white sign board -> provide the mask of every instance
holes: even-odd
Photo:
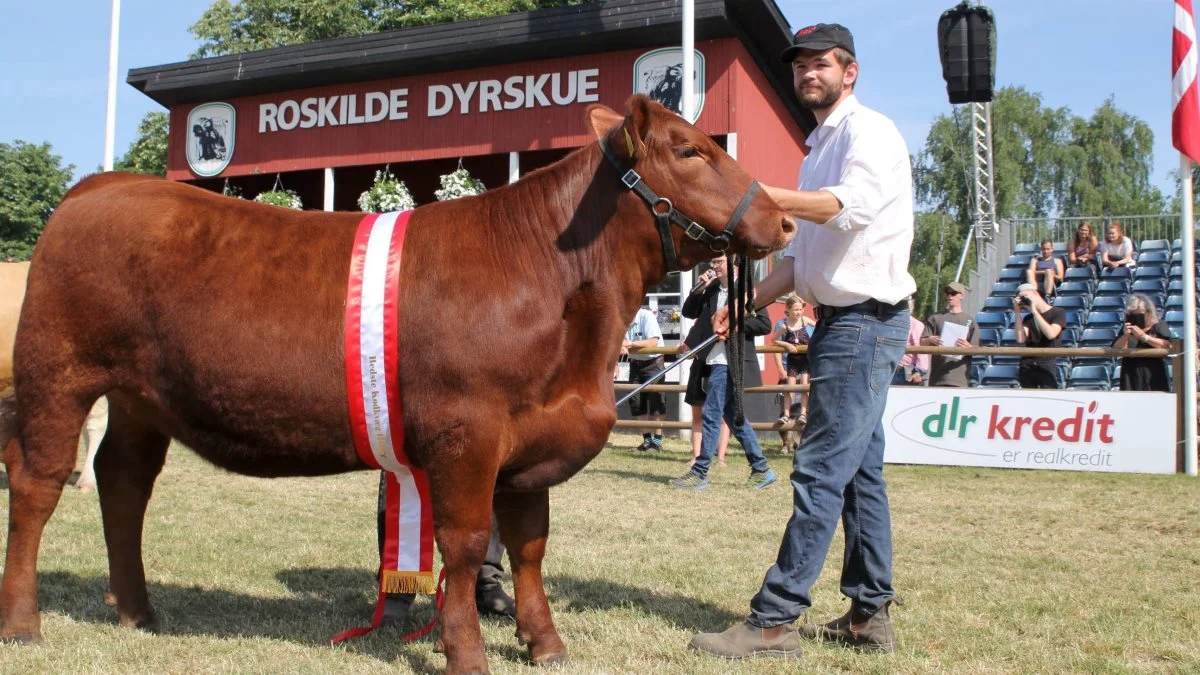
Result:
[[[931,464],[1011,468],[1152,473],[1176,473],[1176,397],[1169,393],[1050,390],[968,389],[891,386],[883,420],[886,436],[885,461],[892,463]]]

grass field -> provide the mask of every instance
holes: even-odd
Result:
[[[748,470],[736,449],[704,494],[669,491],[664,481],[684,471],[684,446],[676,441],[659,457],[632,454],[633,437],[614,436],[612,446],[577,477],[552,491],[552,533],[545,567],[549,599],[572,660],[563,673],[997,672],[1200,672],[1200,482],[1184,477],[906,467],[888,467],[895,533],[896,586],[906,605],[893,610],[902,643],[899,654],[881,657],[818,644],[807,647],[802,662],[721,662],[688,652],[685,645],[693,631],[720,630],[741,619],[775,553],[792,501],[785,481],[759,493],[742,486]],[[102,603],[107,571],[96,496],[69,488],[47,530],[40,560],[44,647],[0,646],[2,672],[307,673],[427,672],[445,666],[429,638],[405,645],[397,628],[331,648],[329,637],[370,617],[375,556],[375,474],[270,481],[236,476],[212,468],[178,446],[172,452],[149,510],[144,555],[152,600],[165,629],[158,637],[116,627],[115,612]],[[513,625],[486,621],[483,632],[493,673],[534,672],[512,636]],[[839,536],[815,593],[815,617],[823,621],[845,610],[836,586],[842,544]],[[413,623],[433,615],[428,600],[418,600]],[[773,468],[786,476],[791,459],[773,455]],[[0,492],[0,514],[7,515],[7,490]]]

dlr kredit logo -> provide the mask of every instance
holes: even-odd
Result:
[[[1097,416],[1098,402],[1092,401],[1085,410],[1082,405],[1076,407],[1074,413],[1066,417],[1005,415],[1001,403],[991,403],[985,437],[989,440],[1028,440],[1085,443],[1097,442],[1108,444],[1114,443],[1113,431],[1115,420],[1107,413]],[[960,397],[955,396],[949,405],[941,403],[938,412],[925,418],[921,428],[926,437],[933,438],[954,437],[965,439],[972,426],[978,423],[977,415],[960,414]]]

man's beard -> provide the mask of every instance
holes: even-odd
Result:
[[[826,109],[832,106],[837,102],[843,91],[843,87],[839,84],[828,87],[819,84],[820,93],[811,93],[807,94],[797,91],[797,95],[800,103],[804,108],[811,110],[821,110]]]

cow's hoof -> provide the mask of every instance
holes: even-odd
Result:
[[[531,661],[536,666],[547,666],[564,664],[568,661],[566,651],[558,651],[549,654],[533,655],[531,652]]]
[[[156,635],[161,632],[161,626],[156,616],[151,615],[140,620],[135,623],[135,628],[143,632]]]
[[[0,641],[7,644],[24,645],[42,645],[46,642],[40,632],[32,632],[28,633],[21,633],[9,636],[0,637]]]

